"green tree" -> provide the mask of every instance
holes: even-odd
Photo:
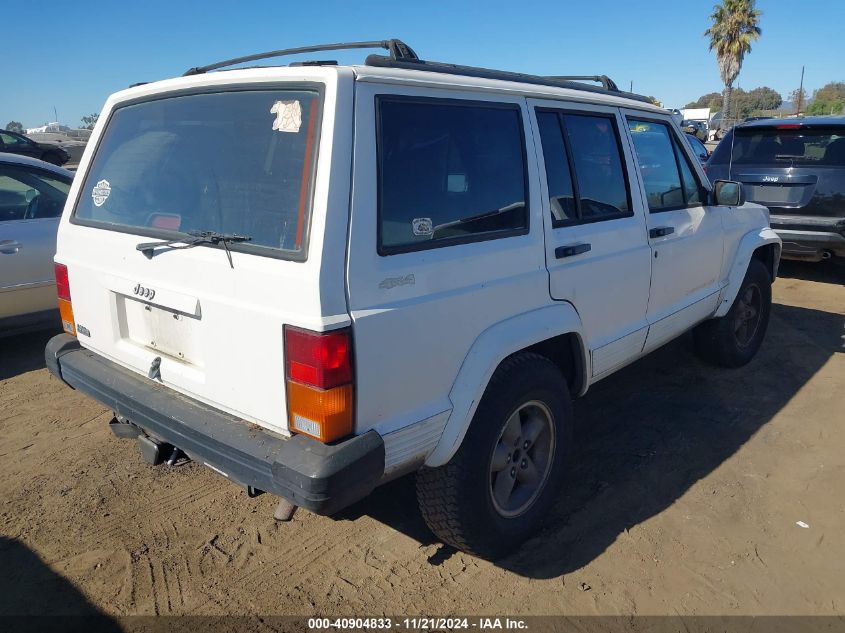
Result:
[[[82,117],[81,121],[82,125],[82,129],[93,129],[98,119],[99,113],[93,113]]]
[[[713,92],[701,96],[695,101],[689,103],[684,107],[689,108],[711,108],[711,110],[717,111],[721,109],[723,100],[722,94],[717,92]]]
[[[807,113],[820,115],[833,114],[839,114],[845,112],[845,82],[831,82],[814,92],[812,102],[807,109]]]
[[[725,86],[723,110],[726,118],[731,117],[731,96],[733,84],[739,74],[744,58],[751,50],[751,43],[759,39],[762,32],[759,26],[761,12],[755,8],[755,0],[723,0],[721,4],[716,5],[710,17],[712,24],[704,33],[710,38],[709,50],[715,50],[721,78]]]
[[[647,96],[647,100],[648,99],[650,103],[659,107],[662,107],[662,102],[661,102],[654,97],[652,96]]]
[[[11,121],[5,125],[5,129],[12,132],[23,133],[24,129],[21,123],[17,121]]]
[[[732,98],[733,103],[732,110],[737,117],[746,117],[756,112],[763,111],[768,111],[777,109],[782,104],[782,97],[778,92],[768,87],[759,87],[747,92],[738,88],[733,91]]]
[[[765,86],[754,89],[748,92],[748,104],[752,111],[759,110],[776,110],[782,103],[782,97],[778,92],[771,88]]]

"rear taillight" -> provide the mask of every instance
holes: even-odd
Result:
[[[311,436],[323,442],[329,442],[351,433],[353,426],[353,377],[351,351],[351,332],[348,328],[321,333],[286,326],[285,333],[287,398],[289,426],[291,430]]]
[[[71,301],[71,297],[67,265],[56,263],[54,267],[58,300],[58,305],[61,319],[64,331],[73,336],[76,336],[75,321]]]
[[[58,298],[63,300],[70,301],[71,299],[67,266],[63,264],[57,263],[54,266],[57,292]]]

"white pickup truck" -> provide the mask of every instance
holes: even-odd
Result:
[[[280,518],[288,518],[295,505],[330,515],[393,478],[416,471],[419,503],[428,525],[443,541],[485,557],[498,556],[531,535],[554,499],[572,440],[572,398],[585,394],[590,385],[694,327],[700,355],[720,366],[739,367],[753,358],[765,334],[781,247],[764,207],[744,203],[738,183],[708,180],[669,113],[599,77],[602,85],[424,61],[397,39],[344,46],[385,46],[390,55],[370,55],[362,66],[340,66],[331,62],[226,70],[227,62],[190,70],[185,76],[131,88],[108,98],[81,163],[59,226],[56,275],[65,332],[48,342],[47,365],[63,381],[114,409],[114,434],[135,439],[153,464],[185,455],[249,490],[281,496]],[[304,53],[342,45],[293,50]]]

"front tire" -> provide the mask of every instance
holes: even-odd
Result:
[[[694,333],[696,352],[704,360],[718,366],[732,368],[744,366],[755,356],[761,345],[767,328],[771,309],[771,278],[765,265],[759,259],[752,259],[742,284],[730,309],[724,317],[712,319],[701,324],[695,328]]]
[[[489,559],[498,557],[517,547],[536,530],[554,500],[572,441],[572,407],[565,379],[556,366],[547,358],[533,353],[520,353],[506,359],[495,372],[478,407],[462,444],[449,463],[440,467],[423,469],[417,475],[417,497],[421,512],[428,526],[441,541],[459,549]]]

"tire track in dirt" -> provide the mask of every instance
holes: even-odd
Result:
[[[372,527],[361,523],[344,524],[344,529],[337,531],[338,524],[327,518],[307,515],[294,523],[277,526],[273,538],[261,538],[268,543],[257,546],[273,554],[256,556],[259,561],[245,568],[243,573],[234,573],[227,577],[227,585],[237,584],[240,595],[265,596],[269,588],[282,590],[293,585],[307,584],[325,573],[318,563],[323,558],[340,562],[341,556],[347,552],[350,543],[360,539]],[[238,599],[229,592],[221,594],[214,590],[215,603],[229,609],[238,609]],[[201,613],[206,605],[198,604],[192,608],[192,612]],[[240,548],[250,548],[255,552],[256,546],[241,542]],[[333,529],[325,529],[320,522],[331,522]],[[302,539],[301,534],[305,529],[310,533]],[[224,565],[232,566],[229,560]]]
[[[156,496],[153,500],[143,496],[141,501],[153,503],[148,508],[136,504],[129,512],[111,516],[106,523],[98,526],[91,533],[99,539],[110,539],[116,537],[130,523],[136,522],[143,516],[151,512],[158,514],[166,514],[178,510],[183,510],[213,495],[224,494],[226,492],[215,488],[208,488],[204,490],[198,483],[193,487],[184,487],[164,495]]]

